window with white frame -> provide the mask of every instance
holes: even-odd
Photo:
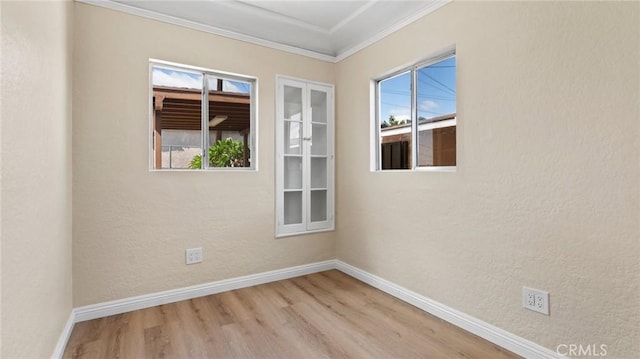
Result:
[[[450,51],[375,81],[376,89],[376,118],[375,122],[376,144],[376,170],[440,169],[445,170],[456,169],[456,60],[455,51]]]
[[[150,150],[150,168],[159,170],[182,169],[186,170],[215,169],[256,169],[255,141],[256,117],[256,79],[252,77],[216,71],[161,61],[153,60],[150,63]]]

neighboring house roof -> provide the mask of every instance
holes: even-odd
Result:
[[[430,118],[425,118],[421,119],[418,123],[419,127],[419,131],[427,130],[429,129],[454,125],[456,124],[451,121],[456,119],[456,113],[447,114]],[[404,124],[386,127],[380,129],[380,135],[384,137],[406,133],[411,133],[411,123],[406,123]],[[431,125],[442,121],[442,126],[435,125]]]

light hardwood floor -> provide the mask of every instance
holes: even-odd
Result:
[[[443,321],[336,270],[329,271],[131,312],[76,324],[64,354],[64,358],[359,358],[519,358],[512,353]]]

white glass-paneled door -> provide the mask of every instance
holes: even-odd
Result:
[[[276,131],[276,236],[299,234],[316,231],[329,230],[334,229],[334,176],[334,144],[333,140],[334,126],[334,107],[333,86],[284,77],[278,77],[277,82]]]

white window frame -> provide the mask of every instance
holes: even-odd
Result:
[[[390,72],[372,80],[370,90],[372,95],[370,99],[371,103],[370,113],[373,114],[371,121],[372,125],[370,133],[371,137],[370,146],[370,172],[377,172],[456,172],[458,166],[418,166],[417,140],[419,131],[428,130],[445,127],[456,126],[457,133],[457,116],[449,120],[423,124],[418,126],[417,119],[416,86],[418,70],[449,58],[456,56],[456,51],[454,46],[445,49],[429,57],[410,66]],[[381,113],[380,82],[410,71],[411,81],[411,126],[412,142],[411,140],[412,161],[410,169],[382,169],[381,148],[380,138],[381,136]],[[456,163],[458,156],[458,139],[456,136]],[[395,131],[403,131],[409,127],[398,129]],[[456,66],[456,82],[457,80],[457,64]],[[456,95],[456,109],[457,107],[457,93]]]
[[[216,70],[150,58],[149,64],[149,171],[171,171],[202,172],[219,171],[223,172],[252,171],[258,171],[258,77]],[[154,130],[153,85],[153,67],[166,68],[188,73],[199,74],[203,76],[202,99],[203,103],[208,103],[208,86],[207,75],[226,80],[247,82],[251,84],[250,99],[250,131],[248,140],[251,157],[250,167],[209,167],[209,157],[208,144],[210,140],[210,135],[209,131],[201,130],[202,134],[201,139],[202,163],[204,168],[199,169],[186,169],[154,168],[154,143],[153,134]],[[202,106],[201,120],[202,124],[201,129],[208,128],[209,106]]]

